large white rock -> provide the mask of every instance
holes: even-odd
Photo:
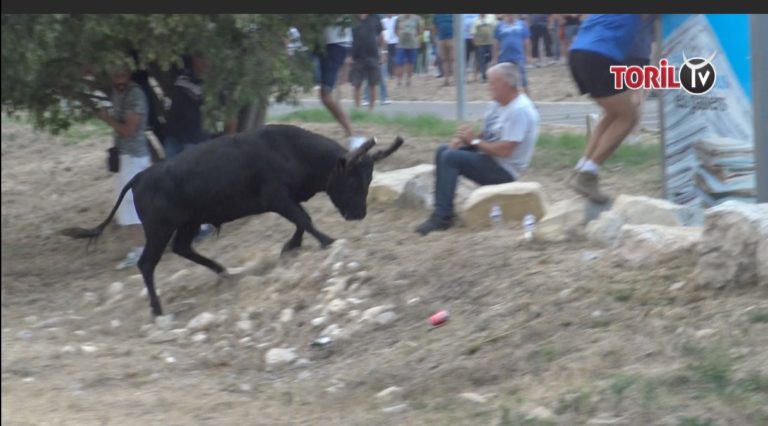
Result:
[[[603,245],[607,247],[614,247],[615,245],[621,229],[625,222],[625,219],[618,214],[612,211],[605,211],[599,215],[597,219],[590,222],[586,228],[586,235],[589,240]]]
[[[497,204],[501,207],[504,223],[518,226],[525,215],[529,213],[533,214],[538,220],[545,216],[546,210],[546,203],[541,184],[534,182],[512,182],[504,184],[481,186],[472,193],[459,211],[464,224],[469,227],[487,227],[491,226],[489,214],[492,205]]]
[[[217,316],[208,312],[203,312],[195,317],[189,321],[186,328],[192,332],[196,332],[206,330],[215,324],[218,318]]]
[[[299,357],[295,354],[295,348],[271,348],[265,355],[265,359],[267,366],[275,366],[284,364],[288,364],[292,362]]]
[[[534,238],[539,241],[556,242],[582,238],[585,234],[586,210],[585,200],[581,198],[574,198],[567,200],[559,201],[555,203],[548,209],[546,215],[537,223],[534,233]]]
[[[701,226],[703,223],[703,210],[698,208],[680,205],[666,200],[644,196],[640,196],[621,194],[615,201],[611,211],[623,217],[626,223],[633,224],[650,224],[670,226]]]
[[[705,212],[704,234],[698,250],[698,257],[696,273],[696,280],[699,285],[720,288],[727,286],[746,286],[765,282],[765,263],[768,263],[768,259],[765,255],[765,249],[758,250],[758,245],[764,245],[768,237],[768,203],[750,204],[733,201],[727,201],[720,205],[709,209]]]
[[[617,242],[619,256],[631,266],[638,266],[658,263],[670,259],[685,256],[692,257],[696,247],[701,238],[702,227],[687,227],[652,225],[635,225],[625,224],[621,229]]]
[[[413,176],[405,185],[402,193],[395,202],[399,207],[432,210],[434,209],[435,186],[435,176],[434,171],[430,171]],[[470,196],[474,190],[478,188],[478,185],[466,178],[460,176],[457,183],[454,199],[454,205],[461,206]]]
[[[400,197],[407,182],[415,176],[426,173],[434,173],[435,166],[432,164],[420,164],[413,167],[388,171],[390,172],[375,173],[369,188],[367,199],[368,205],[379,203],[391,203],[395,201]]]

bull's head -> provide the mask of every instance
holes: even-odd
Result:
[[[335,169],[332,174],[328,184],[327,192],[332,201],[344,218],[348,220],[360,220],[366,217],[366,202],[369,186],[372,180],[373,169],[374,163],[387,157],[397,150],[405,142],[399,135],[390,147],[384,150],[380,150],[368,155],[368,151],[376,144],[375,138],[370,139],[362,145],[339,159]]]

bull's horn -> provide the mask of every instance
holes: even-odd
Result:
[[[381,160],[387,157],[393,153],[400,148],[404,141],[400,136],[397,136],[395,140],[391,146],[384,150],[380,150],[372,154],[372,159],[373,157],[374,162]]]
[[[376,144],[376,137],[370,139],[365,142],[360,146],[354,150],[347,153],[346,156],[346,163],[348,167],[353,165],[364,155]]]

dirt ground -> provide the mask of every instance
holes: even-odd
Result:
[[[158,336],[137,270],[115,271],[113,266],[126,252],[124,236],[111,226],[89,252],[84,242],[56,235],[56,230],[71,226],[95,226],[111,209],[114,178],[103,165],[109,137],[84,130],[78,140],[33,132],[28,126],[2,118],[2,425],[422,425],[610,424],[633,425],[755,425],[768,423],[768,324],[756,313],[768,308],[766,288],[721,292],[693,288],[691,259],[678,259],[643,269],[628,269],[607,250],[579,241],[555,244],[524,243],[516,223],[501,231],[456,229],[419,238],[412,230],[428,213],[375,205],[361,222],[344,222],[324,193],[305,204],[319,230],[346,241],[346,254],[321,249],[310,236],[296,255],[281,259],[277,254],[294,229],[286,220],[270,213],[225,224],[220,236],[198,243],[198,249],[230,268],[253,262],[257,268],[240,281],[220,281],[209,271],[167,252],[156,272],[162,303],[174,319],[171,329],[180,329],[202,312],[213,312],[220,319],[202,335],[178,331],[165,341],[153,343],[148,335]],[[339,295],[348,306],[331,314],[324,326],[314,326],[333,269],[324,262],[335,253],[369,273]],[[661,196],[659,163],[628,169],[617,163],[605,170],[604,182],[610,192]],[[376,167],[384,171],[429,162],[439,141],[405,135],[406,145]],[[570,170],[542,164],[524,177],[542,183],[549,203],[574,196],[562,184]],[[264,354],[271,348],[293,348],[301,360],[287,366],[267,367]],[[358,321],[363,311],[389,303],[397,318],[381,325]],[[326,348],[309,346],[328,324],[337,324],[345,333]],[[428,331],[426,318],[438,309],[447,309],[452,317],[445,326]],[[390,141],[401,130],[370,125],[365,132]],[[340,139],[337,124],[306,124],[307,128]],[[401,388],[388,397],[375,396],[392,385]],[[293,309],[293,319],[281,321],[282,310]]]

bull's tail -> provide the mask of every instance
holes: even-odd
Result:
[[[123,200],[126,194],[133,186],[137,180],[140,173],[134,176],[123,188],[114,206],[108,216],[104,221],[94,228],[89,229],[78,227],[73,227],[64,229],[58,232],[63,235],[78,239],[87,238],[92,240],[98,238],[106,227],[109,224]]]

